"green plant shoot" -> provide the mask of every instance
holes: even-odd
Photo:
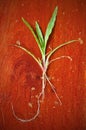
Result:
[[[38,104],[38,108],[35,115],[32,118],[28,119],[22,119],[17,116],[14,111],[13,105],[11,104],[12,106],[13,114],[17,120],[24,122],[28,122],[32,121],[36,118],[38,117],[40,110],[40,100],[42,99],[43,102],[45,96],[45,92],[46,82],[47,80],[51,88],[54,92],[56,97],[58,100],[61,106],[62,104],[62,103],[59,97],[58,96],[54,86],[49,79],[47,75],[47,70],[51,62],[52,63],[54,61],[55,61],[62,58],[67,58],[71,60],[73,59],[69,56],[64,56],[58,57],[50,61],[50,58],[56,51],[62,47],[75,42],[79,42],[77,41],[81,42],[81,39],[73,40],[66,42],[58,46],[52,50],[47,54],[46,53],[47,44],[50,36],[52,32],[55,25],[58,9],[58,8],[57,6],[54,10],[54,11],[50,20],[47,26],[46,31],[44,37],[43,35],[39,25],[37,21],[35,23],[36,33],[34,30],[28,22],[23,18],[22,19],[23,22],[28,28],[31,32],[35,39],[39,48],[41,55],[41,59],[36,57],[35,56],[34,54],[22,46],[17,44],[13,45],[23,50],[24,51],[34,59],[37,63],[41,69],[42,71],[42,89],[38,97],[37,104]]]

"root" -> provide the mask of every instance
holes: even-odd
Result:
[[[46,74],[45,73],[44,77],[41,78],[43,78],[42,81],[42,90],[39,95],[38,98],[37,103],[38,105],[36,113],[32,118],[27,119],[23,119],[17,116],[14,109],[13,105],[11,102],[11,106],[13,114],[13,115],[17,120],[22,122],[25,123],[30,122],[36,119],[38,116],[40,112],[40,101],[43,101],[44,99],[45,94],[44,96],[45,91],[46,81],[47,80],[55,94],[57,99],[59,100],[60,105],[62,105],[62,103],[59,97],[58,96],[54,86],[50,81]],[[42,97],[42,100],[39,99]]]
[[[51,87],[51,88],[54,92],[56,97],[58,100],[60,104],[61,106],[62,104],[62,103],[58,95],[57,94],[56,89],[55,91],[55,86],[52,84],[46,74],[46,78]]]
[[[57,94],[56,89],[55,91],[55,86],[51,83],[47,75],[45,73],[45,77],[49,84],[50,84],[51,88],[54,92],[56,97],[58,100],[60,104],[61,106],[62,104],[62,103],[58,95]],[[72,58],[69,56],[61,56],[59,57],[58,57],[54,59],[51,60],[48,65],[55,61],[60,59],[65,58],[70,59],[68,60],[72,61]]]
[[[45,96],[45,92],[46,82],[45,72],[42,76],[42,93],[41,91],[42,95],[42,103],[43,101]]]
[[[72,61],[72,58],[69,56],[61,56],[59,57],[58,57],[50,61],[49,64],[50,64],[55,61],[60,59],[65,58],[70,59],[68,60]]]
[[[17,116],[14,110],[13,104],[11,102],[12,113],[13,111],[13,116],[18,120],[24,123],[30,122],[36,119],[38,116],[40,112],[40,97],[42,96],[42,92],[39,93],[41,94],[39,94],[37,102],[38,106],[36,113],[32,118],[28,119],[23,119]]]
[[[55,86],[51,83],[47,75],[46,76],[46,72],[43,72],[42,77],[42,89],[38,97],[37,102],[37,107],[38,105],[36,113],[32,118],[27,119],[23,119],[17,116],[14,109],[13,105],[11,102],[12,113],[13,111],[13,116],[18,120],[24,123],[26,122],[30,122],[36,119],[38,116],[40,112],[40,101],[42,101],[43,102],[45,95],[46,79],[47,80],[51,88],[55,94],[55,95],[58,100],[61,106],[62,104],[62,103],[58,95],[57,94],[56,89],[55,91]],[[50,61],[49,64],[59,59],[63,58],[67,58],[72,61],[72,58],[69,56],[60,56],[62,57],[58,57]],[[42,98],[41,100],[39,99]]]
[[[25,123],[30,122],[36,119],[38,116],[40,112],[40,102],[44,100],[45,94],[45,90],[46,82],[45,73],[42,77],[42,89],[38,97],[37,102],[38,105],[36,106],[38,106],[37,109],[36,113],[32,118],[28,119],[23,119],[17,116],[14,109],[12,102],[11,104],[12,112],[13,112],[13,116],[18,120],[24,123],[27,122]],[[42,98],[41,100],[39,99]]]

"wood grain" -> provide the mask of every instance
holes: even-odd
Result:
[[[66,0],[35,0],[0,0],[0,130],[15,130],[19,129],[24,130],[85,130],[86,128],[86,21],[86,0],[76,0],[72,1]],[[49,67],[48,74],[52,82],[55,86],[58,94],[62,102],[62,106],[60,106],[58,101],[57,101],[55,96],[48,83],[45,91],[45,98],[43,103],[41,103],[41,108],[39,116],[34,121],[27,123],[23,123],[15,119],[13,115],[11,107],[11,103],[13,103],[14,107],[16,113],[19,117],[27,119],[34,115],[36,111],[37,107],[37,95],[41,90],[41,71],[39,67],[30,56],[29,56],[21,50],[12,46],[16,43],[20,42],[22,46],[26,47],[28,49],[32,52],[38,57],[41,56],[38,50],[37,45],[31,33],[23,23],[21,20],[21,16],[28,20],[31,25],[35,28],[35,21],[38,21],[42,30],[44,34],[49,20],[53,11],[56,5],[59,9],[58,11],[58,15],[55,27],[51,36],[48,42],[48,47],[47,51],[49,51],[49,48],[53,48],[62,43],[69,40],[80,38],[84,41],[82,45],[78,42],[69,45],[62,48],[52,56],[52,58],[59,57],[57,56],[67,55],[72,57],[72,62],[69,60],[64,58],[55,62]],[[31,107],[30,103],[32,103],[33,107]]]

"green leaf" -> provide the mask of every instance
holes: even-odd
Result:
[[[43,35],[38,23],[36,21],[35,25],[36,23],[36,30],[40,43],[42,47],[44,43]]]
[[[45,45],[47,45],[47,42],[52,31],[55,24],[57,13],[57,9],[59,8],[56,7],[49,22],[45,33]]]
[[[29,29],[33,35],[38,45],[41,52],[42,54],[42,51],[39,40],[36,35],[33,29],[29,23],[23,18],[22,19],[22,20],[24,23]]]

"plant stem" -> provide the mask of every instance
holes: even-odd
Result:
[[[44,99],[45,95],[45,91],[46,83],[45,72],[43,72],[42,75],[42,102]]]

